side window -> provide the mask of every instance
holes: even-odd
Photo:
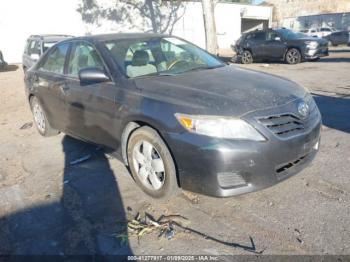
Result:
[[[281,37],[278,35],[279,34],[273,31],[269,31],[267,34],[267,40],[270,41],[274,41],[276,37]]]
[[[266,35],[265,32],[257,32],[257,34],[256,32],[252,38],[254,40],[260,41],[264,41],[266,39]]]
[[[63,74],[64,72],[64,68],[66,56],[69,45],[69,43],[64,43],[55,47],[48,55],[45,62],[42,65],[39,69],[40,70],[59,74]]]
[[[78,77],[79,72],[80,70],[85,68],[92,67],[98,68],[103,70],[104,68],[103,63],[99,55],[95,49],[95,48],[88,44],[84,43],[78,43],[76,44],[75,44],[71,52],[68,65],[68,75],[75,76],[73,77]]]

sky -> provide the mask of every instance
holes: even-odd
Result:
[[[254,4],[259,4],[264,1],[262,0],[254,0]]]

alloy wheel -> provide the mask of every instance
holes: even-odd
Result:
[[[292,49],[288,51],[286,55],[287,62],[290,64],[295,64],[299,62],[300,58],[300,54],[298,50],[296,49]]]
[[[242,55],[242,60],[243,64],[247,64],[252,63],[252,56],[250,52],[248,51],[244,51]]]

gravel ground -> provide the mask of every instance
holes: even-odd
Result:
[[[166,203],[160,203],[145,196],[133,182],[123,164],[95,147],[68,137],[63,134],[48,138],[41,137],[32,125],[32,117],[24,94],[23,73],[19,66],[11,66],[8,71],[0,73],[0,254],[118,254],[131,252],[135,254],[195,254],[220,255],[261,253],[266,254],[332,254],[343,255],[350,254],[350,55],[350,48],[341,47],[332,50],[330,56],[317,62],[308,62],[296,65],[255,63],[245,67],[287,77],[306,87],[313,93],[322,113],[324,125],[320,152],[311,166],[297,175],[275,186],[262,191],[241,196],[222,199],[208,197],[185,192]],[[146,212],[156,218],[161,216],[178,214],[187,218],[181,222],[189,229],[176,228],[175,235],[170,241],[154,232],[139,238],[125,231],[125,221],[139,213]],[[71,161],[88,154],[91,159],[72,166]]]

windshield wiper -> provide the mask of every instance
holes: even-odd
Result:
[[[133,78],[135,79],[148,77],[157,76],[173,76],[178,75],[177,73],[173,73],[159,72],[153,72],[155,73],[145,74],[147,75],[142,75],[134,77]]]
[[[207,66],[202,66],[193,68],[186,71],[182,72],[183,73],[194,71],[203,70],[208,70],[215,69],[221,67],[225,66],[224,65],[221,65],[217,66],[211,66],[213,67]]]

